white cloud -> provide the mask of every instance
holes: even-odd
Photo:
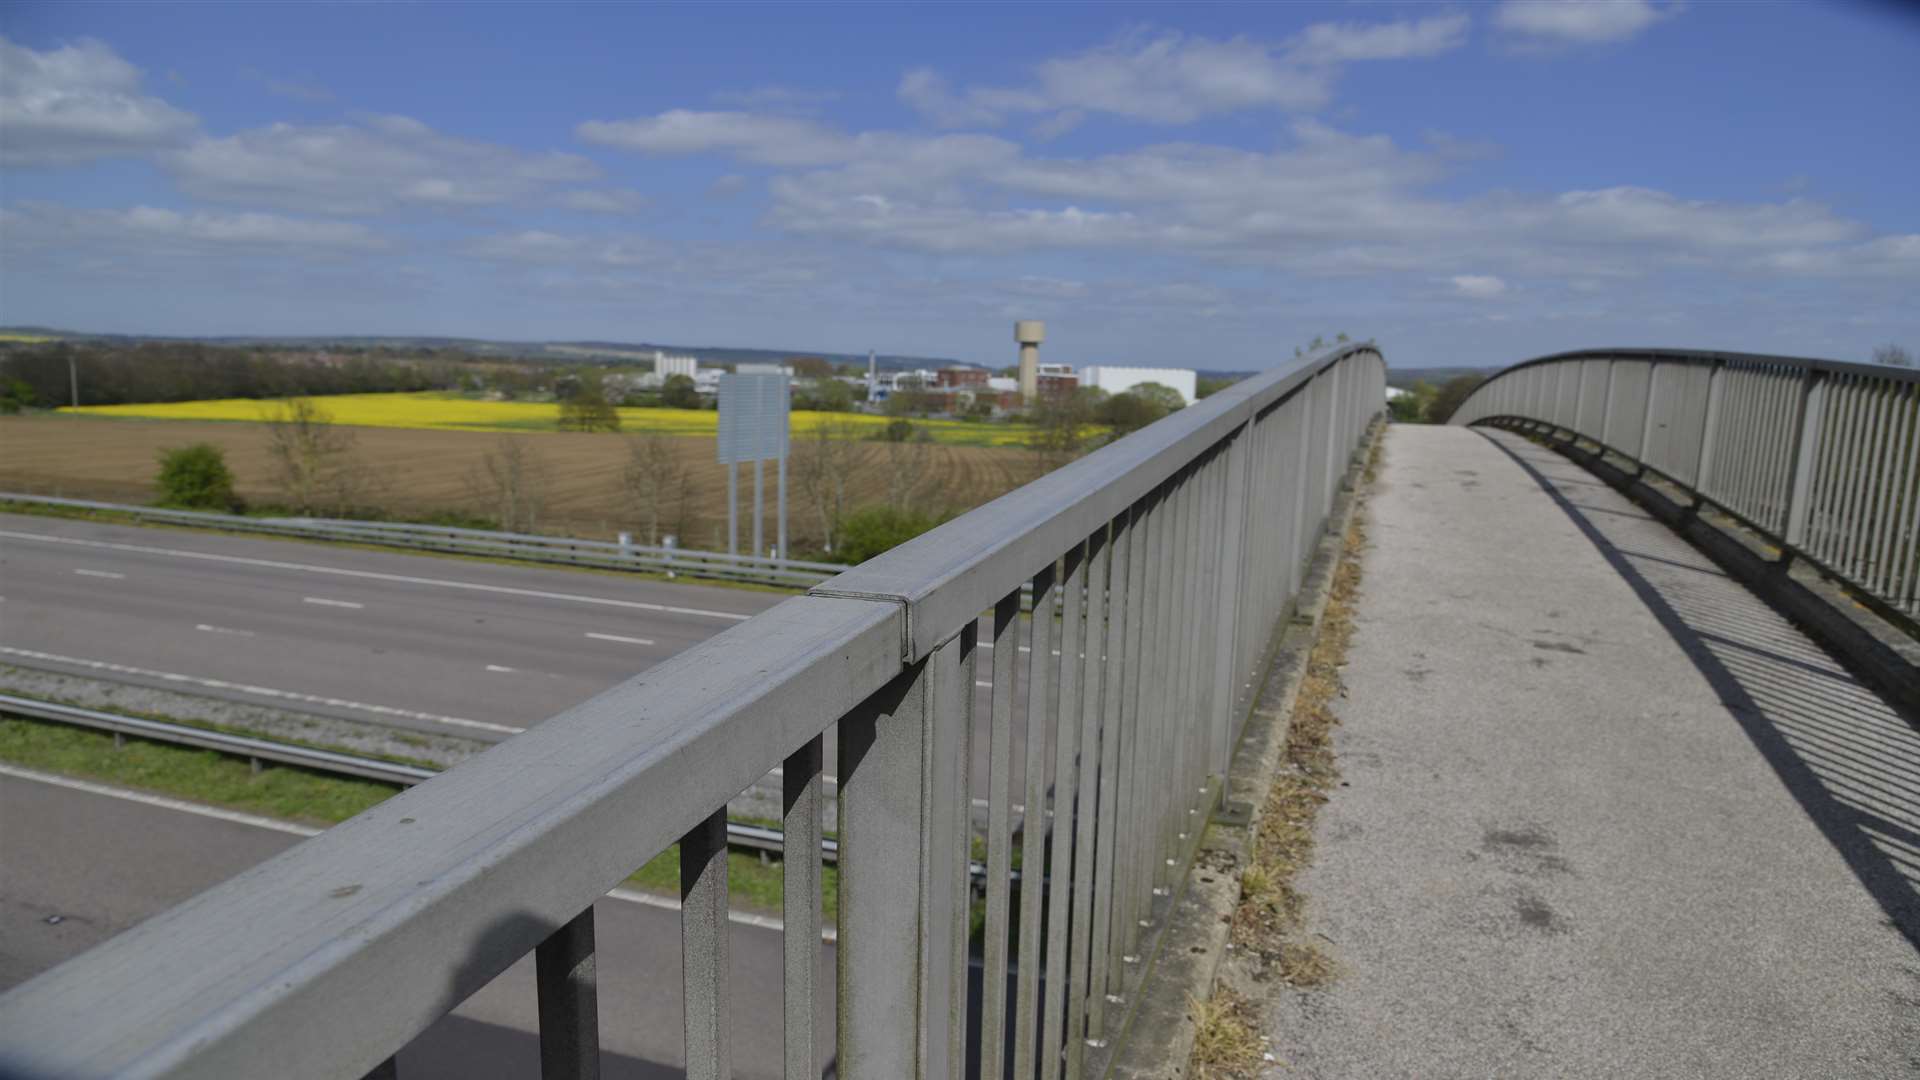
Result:
[[[1033,157],[1011,143],[983,136],[883,140],[911,151],[862,158],[839,167],[775,176],[768,222],[791,233],[842,237],[907,251],[995,253],[1102,250],[1197,256],[1230,263],[1285,267],[1313,273],[1438,273],[1462,291],[1488,295],[1502,276],[1639,277],[1673,266],[1708,266],[1731,272],[1812,270],[1843,272],[1839,252],[1857,250],[1855,273],[1912,273],[1920,262],[1903,256],[1910,249],[1812,201],[1740,202],[1683,198],[1668,192],[1629,186],[1539,195],[1495,193],[1470,198],[1440,197],[1432,189],[1454,169],[1450,152],[1408,150],[1384,136],[1355,136],[1314,121],[1298,121],[1284,145],[1268,153],[1192,143],[1167,143],[1099,157]],[[870,145],[882,137],[862,134],[854,144]]]
[[[631,215],[645,208],[649,201],[643,193],[629,189],[576,189],[561,193],[557,201],[565,208],[583,212],[616,215]]]
[[[1453,50],[1465,44],[1470,21],[1466,14],[1453,14],[1408,21],[1375,24],[1327,23],[1313,25],[1303,32],[1296,46],[1298,54],[1326,62],[1368,61],[1427,57]]]
[[[1048,59],[1035,68],[1033,85],[1019,88],[974,87],[956,92],[938,72],[923,68],[908,72],[897,87],[897,97],[942,127],[977,127],[997,125],[1010,113],[1102,112],[1149,123],[1184,124],[1210,114],[1256,107],[1308,112],[1326,105],[1343,63],[1431,56],[1460,47],[1465,41],[1470,18],[1455,14],[1383,23],[1319,23],[1277,46],[1240,36],[1225,40],[1137,29],[1109,43],[1073,55]]]
[[[494,205],[526,197],[547,186],[597,179],[600,170],[584,157],[563,153],[531,153],[501,145],[463,139],[439,133],[419,121],[402,116],[372,116],[350,124],[320,125],[275,124],[225,137],[201,137],[185,148],[162,155],[162,162],[186,191],[209,199],[331,214],[377,213],[405,206],[448,209]]]
[[[538,230],[523,231],[486,236],[468,245],[463,252],[467,256],[484,261],[525,266],[623,267],[656,265],[666,260],[665,249],[656,242],[640,237],[566,235]]]
[[[68,165],[114,156],[141,154],[176,143],[190,135],[198,124],[194,116],[141,91],[142,73],[102,42],[88,40],[46,51],[36,51],[0,38],[0,149],[0,164],[15,166]]]
[[[654,155],[685,155],[719,152],[731,153],[747,161],[778,166],[814,166],[846,161],[853,155],[852,138],[804,119],[733,111],[696,111],[683,109],[667,111],[656,116],[612,121],[587,121],[577,125],[576,134],[586,142]]]
[[[364,252],[385,249],[388,242],[359,223],[307,220],[266,213],[185,212],[142,205],[123,210],[80,210],[44,203],[31,203],[0,213],[9,245],[21,248],[95,249],[110,252],[163,250],[183,254],[245,251],[310,254]]]
[[[1676,2],[1658,8],[1648,0],[1506,0],[1495,13],[1494,25],[1523,44],[1535,46],[1557,46],[1613,43],[1630,39],[1660,21],[1678,14],[1681,6]]]
[[[1475,299],[1491,299],[1502,295],[1507,289],[1506,281],[1496,276],[1488,275],[1456,275],[1449,279],[1455,290],[1459,295]]]

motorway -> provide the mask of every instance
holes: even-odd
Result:
[[[787,594],[658,581],[619,575],[45,517],[0,514],[0,663],[490,742],[499,741],[566,709],[785,599]],[[976,693],[971,786],[984,795],[987,780],[989,693]],[[1025,700],[1024,677],[1014,699],[1013,791],[1022,790]],[[991,650],[982,648],[976,688],[990,690]],[[833,772],[833,736],[828,732],[828,772]]]
[[[291,846],[310,831],[295,825],[33,774],[0,764],[0,898],[0,992]],[[604,1076],[650,1080],[682,1075],[679,915],[666,901],[621,891],[595,906]],[[532,959],[527,957],[492,982],[402,1051],[400,1074],[408,1080],[532,1076],[539,1070]],[[731,1039],[737,1075],[755,1078],[780,1076],[782,936],[768,926],[735,918],[731,939],[733,1030]],[[833,947],[823,942],[816,1018],[817,1044],[830,1050],[833,1038]]]
[[[0,662],[495,742],[571,706],[780,601],[781,594],[322,545],[15,515],[0,517]]]

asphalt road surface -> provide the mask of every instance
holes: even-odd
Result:
[[[496,740],[553,715],[782,600],[781,594],[320,545],[16,515],[0,516],[0,661],[400,727]]]
[[[0,766],[0,992],[293,845],[304,837],[284,824],[167,800],[32,778],[9,766]],[[604,1076],[619,1078],[678,1077],[682,1070],[679,915],[674,909],[615,896],[595,906]],[[409,1080],[533,1076],[539,1072],[533,965],[529,955],[423,1034],[400,1055],[401,1075]],[[739,1076],[754,1078],[780,1076],[782,937],[764,926],[735,921],[731,941],[734,1064]],[[830,1049],[833,1037],[833,948],[822,943],[816,1043]]]
[[[616,575],[25,515],[0,514],[0,662],[440,734],[496,742],[579,703],[786,598],[786,594],[657,581]],[[972,749],[974,791],[986,790],[991,651],[980,652]],[[1021,791],[1025,691],[1016,687],[1012,791]]]

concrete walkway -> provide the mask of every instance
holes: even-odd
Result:
[[[1394,427],[1373,501],[1365,574],[1336,745],[1344,781],[1322,813],[1318,859],[1299,884],[1309,899],[1308,924],[1341,969],[1326,989],[1283,992],[1269,1019],[1278,1077],[1920,1077],[1920,734],[1815,646],[1684,542],[1570,461],[1510,435],[1453,428]]]

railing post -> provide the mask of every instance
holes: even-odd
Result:
[[[1242,603],[1243,543],[1250,471],[1248,465],[1254,420],[1250,417],[1239,429],[1227,452],[1222,524],[1218,562],[1220,570],[1214,616],[1217,622],[1213,677],[1214,744],[1211,759],[1212,771],[1224,777],[1231,756],[1236,702],[1234,660],[1238,653],[1237,635]]]
[[[556,931],[536,948],[537,1007],[543,1080],[595,1080],[600,1075],[594,923],[594,909],[590,906]]]
[[[1788,500],[1788,509],[1781,563],[1790,561],[1793,550],[1804,544],[1815,461],[1818,453],[1821,425],[1824,417],[1827,380],[1822,372],[1809,369],[1803,382],[1791,459],[1793,463]]]
[[[968,811],[966,777],[976,631],[972,624],[913,666],[839,722],[838,1075],[847,1080],[953,1080],[962,1070],[966,985]]]
[[[1606,361],[1607,366],[1606,385],[1603,398],[1603,408],[1599,435],[1596,441],[1603,454],[1610,441],[1611,434],[1610,425],[1614,407],[1616,381],[1617,361],[1610,357]]]
[[[1711,475],[1710,469],[1722,406],[1725,378],[1725,361],[1715,359],[1710,370],[1708,390],[1695,476],[1693,484],[1694,494],[1692,508],[1697,511],[1705,500],[1705,491]]]
[[[1651,442],[1656,399],[1656,390],[1660,366],[1657,359],[1650,357],[1648,361],[1648,375],[1644,408],[1642,430],[1638,452],[1636,456],[1636,476],[1644,476],[1648,467],[1647,460]]]
[[[724,805],[682,837],[679,850],[682,917],[685,1050],[688,1080],[732,1080],[729,982],[730,972],[728,876],[726,809]]]

